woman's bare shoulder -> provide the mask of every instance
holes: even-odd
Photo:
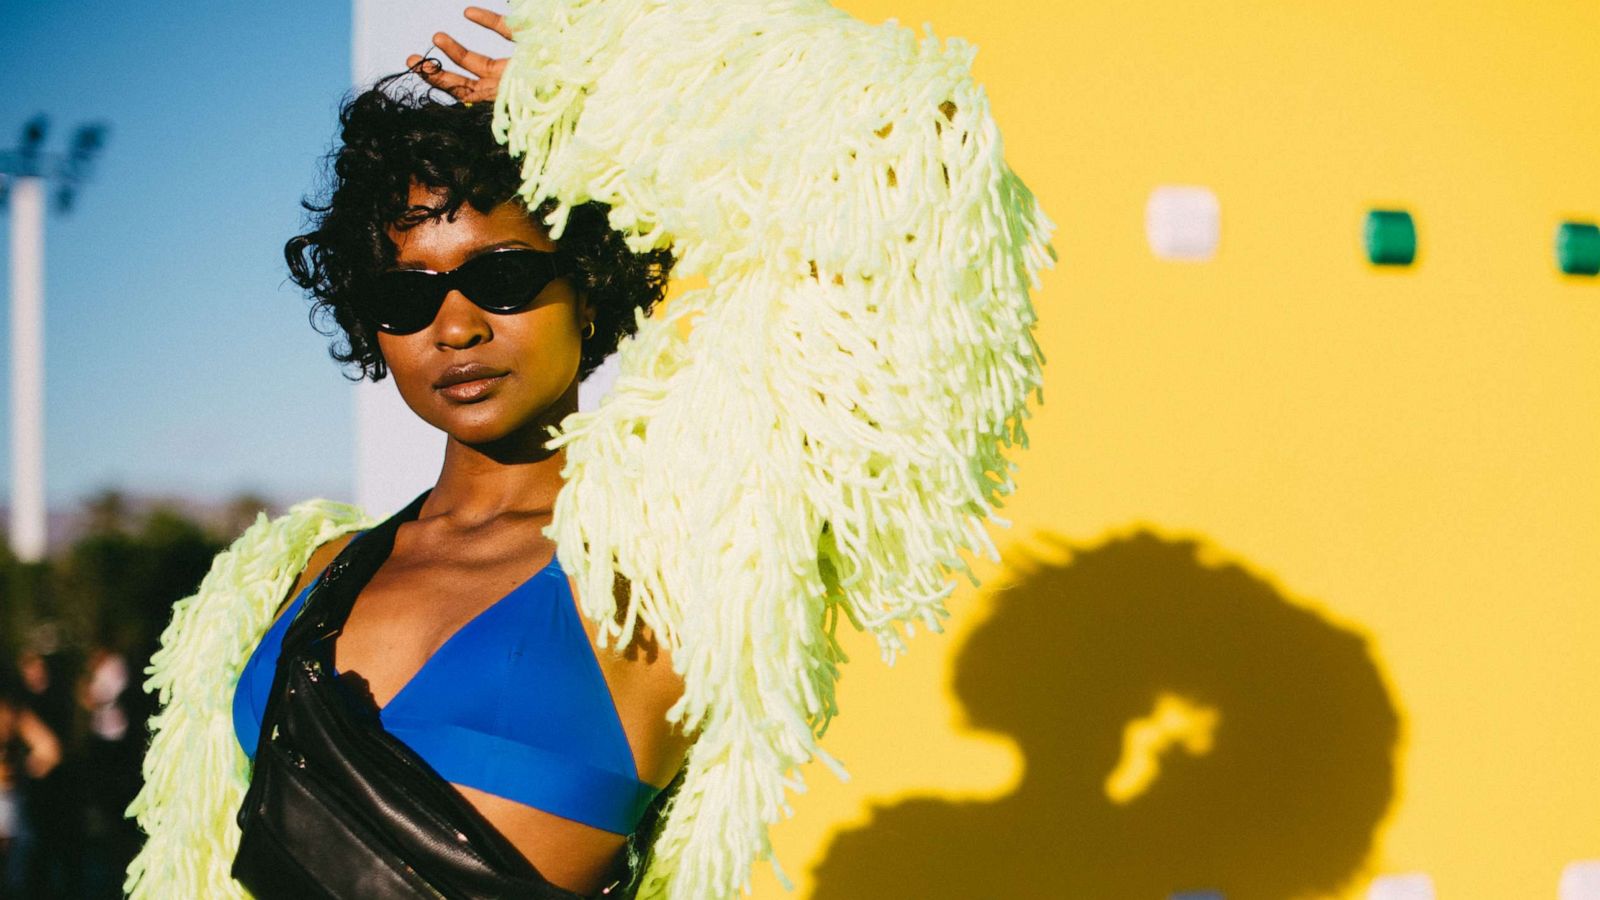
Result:
[[[356,536],[357,532],[352,531],[339,536],[322,544],[313,552],[304,570],[288,593],[281,601],[274,615],[274,623],[284,613],[294,598],[311,583]]]

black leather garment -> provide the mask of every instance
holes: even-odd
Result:
[[[383,900],[407,898],[570,900],[629,900],[637,889],[664,804],[682,782],[682,773],[658,795],[607,876],[601,892],[588,897],[551,884],[462,795],[408,747],[383,730],[375,712],[358,705],[334,675],[333,644],[359,592],[389,556],[399,524],[416,519],[428,490],[401,511],[351,542],[330,565],[287,630],[263,721],[250,784],[237,818],[243,834],[230,874],[259,900]]]

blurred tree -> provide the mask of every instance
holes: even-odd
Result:
[[[113,486],[101,489],[89,497],[84,504],[87,530],[92,533],[111,533],[125,530],[128,516],[127,501],[123,492]]]
[[[274,505],[268,499],[254,492],[243,492],[231,499],[227,505],[219,526],[222,530],[222,537],[230,543],[255,522],[259,513],[266,512],[269,518],[275,516]]]
[[[26,643],[27,635],[39,619],[36,612],[49,594],[50,563],[48,559],[31,563],[18,560],[8,549],[0,553],[0,648],[9,658],[19,652]]]
[[[80,639],[94,641],[128,652],[150,643],[165,625],[174,602],[194,592],[223,545],[197,523],[173,508],[162,506],[148,513],[136,532],[107,527],[89,531],[69,550],[63,561],[63,597],[56,612]],[[114,506],[105,503],[98,512],[109,514],[100,524],[110,527],[116,520],[109,515]]]

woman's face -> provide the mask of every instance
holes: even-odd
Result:
[[[484,311],[455,289],[448,293],[431,325],[405,336],[379,332],[379,347],[403,400],[423,419],[466,445],[487,444],[534,426],[540,447],[548,436],[543,426],[556,423],[577,408],[577,379],[583,327],[594,318],[566,276],[549,283],[527,308],[514,313],[498,314]],[[449,271],[482,253],[513,246],[552,252],[556,248],[542,225],[535,222],[516,197],[485,214],[464,203],[452,221],[434,217],[404,231],[392,226],[387,231],[396,248],[396,267]],[[458,386],[448,393],[436,385],[447,368],[465,363],[480,363],[504,374],[489,381]],[[408,202],[411,206],[438,206],[442,198],[437,194],[413,182]]]

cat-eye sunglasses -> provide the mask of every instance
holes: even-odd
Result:
[[[415,333],[432,323],[450,290],[458,290],[473,303],[488,312],[503,314],[516,312],[528,307],[550,283],[570,271],[570,263],[562,253],[522,248],[506,248],[477,256],[447,272],[416,269],[393,269],[378,274],[369,291],[363,291],[358,302],[359,312],[384,332],[400,335]]]

